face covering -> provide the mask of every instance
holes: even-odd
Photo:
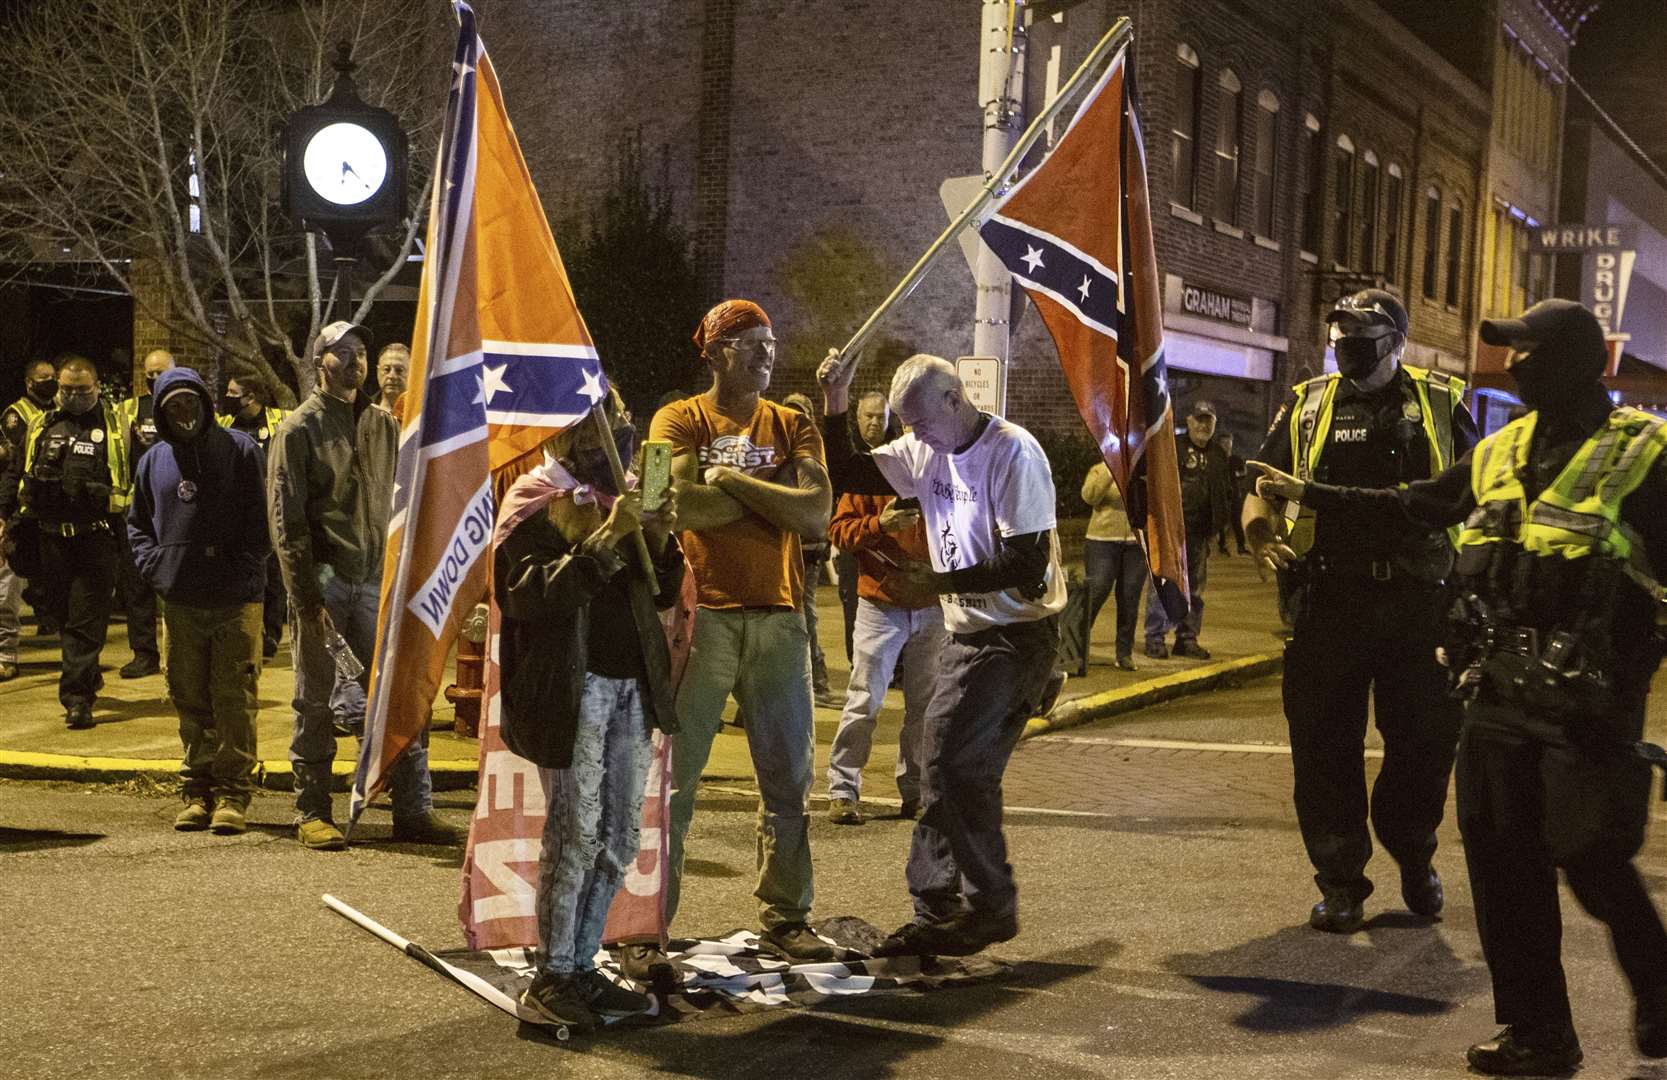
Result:
[[[1339,371],[1344,377],[1357,381],[1367,379],[1376,369],[1382,357],[1379,351],[1379,343],[1388,338],[1372,338],[1346,335],[1337,339],[1333,347]]]
[[[58,404],[60,409],[72,415],[83,415],[92,409],[97,401],[97,393],[90,389],[83,391],[71,391],[66,389],[60,391],[58,395]]]
[[[235,416],[239,414],[244,405],[245,399],[240,395],[225,394],[222,398],[221,411],[223,415]]]
[[[38,402],[47,402],[54,398],[57,392],[58,385],[55,377],[28,383],[26,390],[29,396]]]
[[[610,463],[605,449],[599,447],[580,451],[574,455],[572,473],[579,481],[608,494],[617,494]],[[636,432],[634,427],[627,425],[614,429],[615,444],[622,464],[630,462],[635,452]]]
[[[1517,396],[1529,410],[1554,410],[1561,404],[1572,399],[1577,389],[1567,377],[1556,359],[1537,348],[1509,369],[1516,386]]]
[[[146,375],[145,378],[147,393],[154,393],[155,385],[159,376],[155,375]]]

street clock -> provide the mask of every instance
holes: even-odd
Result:
[[[335,66],[339,75],[327,100],[296,110],[286,121],[284,137],[283,203],[290,216],[305,229],[324,231],[334,243],[352,243],[370,232],[398,225],[406,216],[408,139],[392,112],[362,102],[351,79],[350,45],[339,45]]]

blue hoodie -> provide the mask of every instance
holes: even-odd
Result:
[[[255,442],[243,433],[217,427],[212,399],[200,375],[190,368],[178,367],[162,372],[153,390],[160,441],[139,462],[127,524],[135,563],[142,578],[166,600],[198,607],[222,607],[262,602],[270,541],[266,517],[263,455]],[[176,429],[164,414],[163,405],[175,389],[198,395],[203,407],[202,420],[189,435]]]

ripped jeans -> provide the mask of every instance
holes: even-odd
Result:
[[[638,680],[610,678],[586,672],[571,766],[564,769],[538,769],[547,804],[540,856],[536,908],[542,969],[557,976],[594,967],[610,905],[639,849],[640,814],[652,746]]]

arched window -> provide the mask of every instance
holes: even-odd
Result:
[[[1333,261],[1340,266],[1352,266],[1351,243],[1354,218],[1354,177],[1356,160],[1355,147],[1347,135],[1339,135],[1335,144],[1333,218]]]
[[[1424,231],[1424,250],[1422,292],[1425,298],[1433,301],[1437,297],[1441,224],[1441,192],[1433,185],[1427,189]]]
[[[1201,93],[1201,67],[1198,53],[1185,42],[1177,46],[1175,73],[1175,105],[1171,123],[1172,139],[1170,163],[1171,167],[1172,201],[1189,209],[1197,210],[1197,134]]]
[[[1403,230],[1404,211],[1403,174],[1398,164],[1392,162],[1387,166],[1386,195],[1386,213],[1384,233],[1383,275],[1391,284],[1400,280],[1401,238]]]
[[[1376,154],[1368,149],[1362,154],[1361,185],[1361,196],[1362,248],[1360,262],[1363,269],[1373,271],[1377,266],[1380,166]]]
[[[1459,305],[1461,296],[1461,273],[1464,233],[1464,215],[1462,205],[1456,201],[1448,208],[1445,304],[1455,307]]]
[[[1242,134],[1242,85],[1233,70],[1224,69],[1218,79],[1221,107],[1217,124],[1215,146],[1215,170],[1212,214],[1216,220],[1231,224],[1237,224],[1240,186],[1239,171]]]
[[[1301,152],[1300,174],[1302,184],[1301,203],[1302,210],[1301,233],[1301,249],[1312,254],[1317,254],[1320,248],[1322,221],[1322,201],[1324,166],[1323,140],[1320,121],[1312,113],[1305,113],[1301,137]]]
[[[1257,234],[1270,238],[1274,236],[1274,210],[1278,160],[1278,119],[1280,104],[1278,97],[1270,91],[1264,89],[1259,95],[1256,116],[1254,162],[1254,229]]]

